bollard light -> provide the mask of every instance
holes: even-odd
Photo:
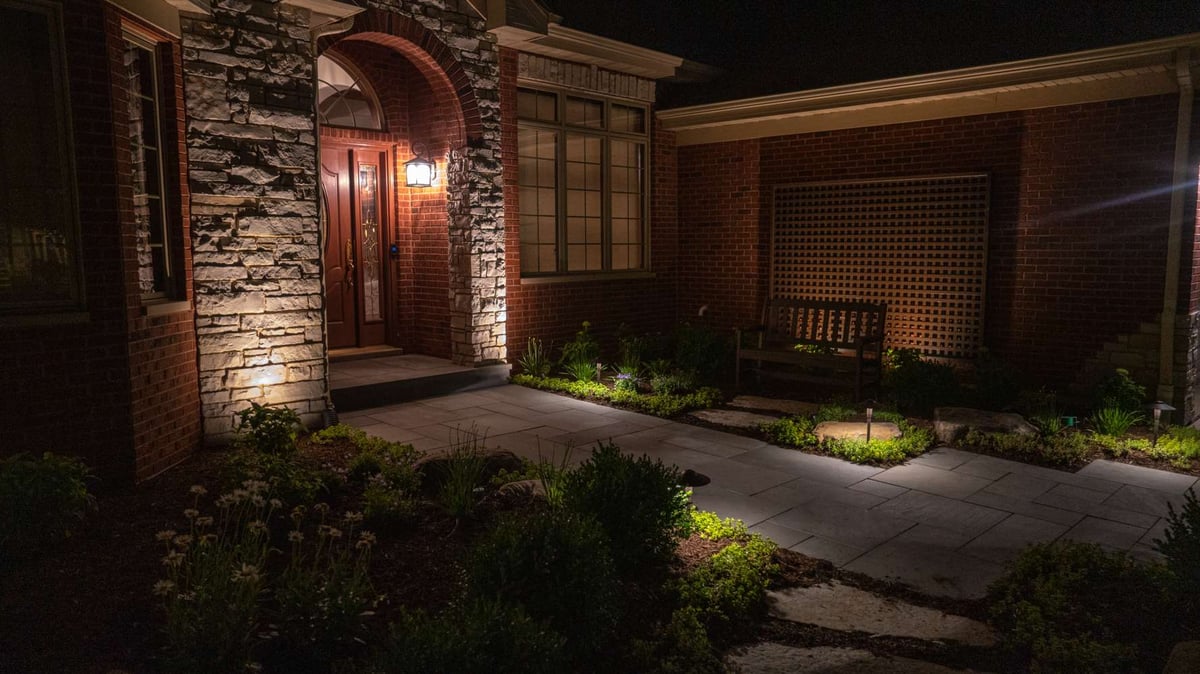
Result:
[[[873,407],[866,407],[866,441],[869,443],[871,436],[871,427],[873,416]]]
[[[1176,408],[1160,400],[1149,406],[1152,411],[1153,423],[1153,429],[1152,446],[1156,446],[1160,427],[1160,420],[1163,412],[1174,412]]]

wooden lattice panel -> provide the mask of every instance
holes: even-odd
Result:
[[[958,175],[884,180],[812,183],[777,186],[774,193],[771,296],[775,297],[887,303],[887,346],[915,348],[930,356],[946,358],[973,358],[982,341],[987,251],[988,177],[984,175]]]

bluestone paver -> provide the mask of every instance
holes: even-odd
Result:
[[[983,489],[987,492],[1029,501],[1062,484],[1049,480],[1019,473],[1008,473]]]
[[[1131,485],[1125,485],[1105,500],[1104,504],[1113,507],[1157,516],[1168,512],[1171,506],[1177,513],[1185,503],[1185,496],[1178,494],[1168,493]]]
[[[1083,513],[1038,504],[1019,498],[993,493],[985,489],[965,498],[964,502],[980,505],[1060,524],[1073,525],[1083,519]]]
[[[1153,525],[1156,519],[1154,516],[1139,512],[1119,508],[1091,500],[1086,494],[1095,492],[1074,488],[1069,485],[1060,486],[1034,499],[1034,503],[1077,512],[1087,515],[1135,526],[1145,529]]]
[[[710,478],[712,486],[721,487],[747,495],[753,495],[792,480],[794,476],[767,468],[728,459],[715,459],[698,469]]]
[[[910,490],[908,488],[881,482],[869,478],[853,484],[847,488],[855,491],[859,491],[888,499],[896,497]]]
[[[847,488],[803,478],[794,478],[789,481],[761,492],[759,496],[794,506],[816,501],[836,503],[868,509],[885,502],[886,498]]]
[[[875,480],[929,493],[956,499],[961,499],[981,490],[990,484],[990,480],[923,465],[909,463],[891,468],[874,477]]]
[[[1092,517],[1086,517],[1067,532],[1063,534],[1062,539],[1088,543],[1094,543],[1117,550],[1128,550],[1146,533],[1146,528],[1138,527],[1109,520]]]
[[[980,534],[1008,517],[1009,513],[991,508],[914,490],[899,496],[877,507],[876,511],[888,513],[906,519],[958,532],[970,537]]]
[[[773,522],[795,529],[832,539],[855,547],[868,549],[894,537],[905,530],[915,525],[915,521],[901,518],[882,512],[831,502],[810,501],[789,509],[773,518]]]
[[[1079,475],[1104,479],[1119,483],[1143,487],[1174,494],[1184,494],[1196,484],[1196,477],[1125,464],[1106,460],[1096,460],[1078,471]]]
[[[847,486],[884,472],[881,468],[858,465],[833,458],[808,454],[794,450],[767,445],[735,455],[734,460],[780,471],[791,475],[842,486]]]
[[[805,532],[802,532],[767,521],[758,524],[748,529],[753,533],[759,534],[769,539],[782,548],[790,548],[812,537],[812,535]]]
[[[951,470],[975,458],[978,455],[947,447],[938,447],[912,459],[911,463],[925,465],[946,470]]]
[[[1067,525],[1058,524],[1017,514],[1013,514],[963,546],[962,551],[967,554],[993,562],[1000,563],[1009,561],[1028,545],[1053,541],[1070,529]]]
[[[733,517],[742,520],[748,526],[756,525],[788,510],[788,506],[766,499],[744,495],[709,485],[694,489],[691,500],[699,509],[713,511],[724,517]]]
[[[994,457],[983,455],[979,455],[955,468],[952,472],[983,478],[989,480],[997,480],[1013,472],[1012,462]]]
[[[788,549],[813,557],[826,560],[838,566],[843,566],[864,554],[867,550],[821,536],[813,535]]]

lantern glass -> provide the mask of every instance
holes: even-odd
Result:
[[[417,157],[405,163],[406,185],[410,187],[428,187],[432,185],[436,174],[434,165],[430,161]]]

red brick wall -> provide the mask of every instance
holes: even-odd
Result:
[[[129,130],[120,115],[114,117],[114,142],[120,186],[121,232],[125,269],[126,304],[128,308],[131,405],[137,481],[153,476],[185,458],[200,443],[201,424],[194,315],[189,304],[178,312],[156,316],[145,315],[139,289],[132,188],[123,178],[129,175]],[[173,74],[159,82],[164,119],[175,119],[174,125],[163,125],[163,145],[177,150],[163,155],[169,161],[164,178],[169,225],[176,237],[171,241],[180,255],[175,261],[183,272],[174,300],[192,301],[192,273],[189,225],[190,215],[187,179],[181,45],[178,40],[154,31],[131,17],[124,17],[128,24],[146,29],[161,46],[158,54],[164,69]],[[109,40],[114,110],[126,110],[128,98],[122,63],[123,41],[118,33]]]
[[[51,451],[84,457],[110,485],[131,480],[134,472],[133,437],[130,415],[127,291],[120,225],[110,66],[107,37],[120,34],[119,21],[106,5],[88,0],[67,0],[63,5],[81,235],[80,245],[86,301],[86,316],[80,321],[23,327],[16,322],[0,322],[0,452],[4,454]]]
[[[623,322],[638,332],[669,332],[674,324],[676,268],[679,253],[676,190],[676,153],[673,136],[656,125],[652,130],[650,193],[650,261],[653,278],[553,282],[549,283],[523,283],[520,274],[520,229],[517,178],[516,52],[501,50],[501,105],[504,175],[508,361],[515,364],[522,354],[530,337],[537,337],[547,346],[554,344],[553,356],[557,357],[557,348],[572,337],[584,321],[589,321],[609,349],[618,328]]]
[[[772,185],[798,182],[897,177],[984,171],[992,175],[988,281],[985,328],[987,346],[1029,374],[1069,381],[1083,361],[1108,340],[1137,329],[1138,322],[1155,320],[1161,305],[1176,101],[1174,95],[1103,103],[685,147],[679,149],[681,250],[680,269],[681,309],[717,296],[714,319],[727,326],[753,318],[766,293]]]

